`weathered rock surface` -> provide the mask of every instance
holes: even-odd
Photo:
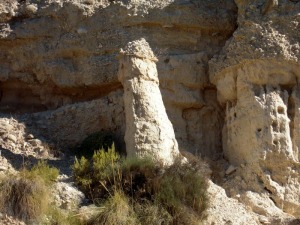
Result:
[[[123,138],[125,131],[125,119],[123,101],[122,97],[124,91],[118,90],[111,93],[104,97],[90,101],[76,103],[64,106],[54,110],[50,110],[27,115],[24,116],[20,119],[30,128],[28,129],[32,134],[35,130],[36,134],[41,134],[49,140],[58,145],[58,147],[64,148],[68,146],[72,147],[79,143],[90,134],[97,131],[109,131],[113,132],[118,140],[123,143]]]
[[[276,205],[284,211],[297,217],[300,217],[300,193],[299,134],[298,111],[299,93],[298,81],[300,74],[299,54],[300,50],[299,43],[299,30],[300,19],[298,15],[300,11],[300,4],[292,1],[236,1],[239,8],[238,21],[239,26],[220,54],[210,61],[210,79],[218,88],[218,99],[226,108],[225,124],[223,130],[223,143],[224,153],[231,163],[237,166],[244,163],[246,167],[240,173],[246,183],[242,189],[251,190],[262,193],[268,192],[269,196],[275,201]],[[241,188],[241,184],[236,187]]]
[[[157,59],[156,65],[162,98],[169,118],[173,125],[179,149],[210,158],[211,160],[220,159],[224,154],[236,170],[226,174],[229,164],[220,172],[222,184],[228,195],[249,207],[236,206],[238,213],[229,218],[231,212],[226,207],[226,202],[233,205],[220,188],[215,188],[219,200],[212,200],[216,208],[210,213],[221,216],[208,221],[217,224],[228,224],[243,220],[244,210],[252,211],[259,216],[246,212],[246,217],[254,224],[298,224],[291,215],[300,218],[299,159],[300,135],[299,131],[300,105],[299,73],[300,0],[211,0],[207,1],[193,0],[104,0],[100,1],[86,0],[29,0],[25,1],[1,0],[0,5],[0,110],[1,114],[0,123],[0,143],[2,147],[21,155],[32,155],[38,158],[53,157],[48,146],[72,147],[84,139],[87,135],[96,131],[113,131],[121,140],[125,133],[125,119],[122,84],[117,79],[119,50],[129,42],[145,37],[152,48]],[[21,114],[12,118],[13,113]],[[3,172],[8,168],[3,166]],[[10,218],[1,221],[10,221]]]
[[[85,197],[83,193],[79,191],[75,186],[74,188],[74,183],[72,183],[67,179],[71,179],[65,175],[60,175],[57,182],[55,183],[53,188],[52,189],[52,195],[54,199],[53,200],[56,206],[66,210],[74,210],[78,208],[81,203],[85,200]]]
[[[25,223],[14,218],[10,216],[2,214],[1,212],[0,215],[0,221],[2,225],[26,225]]]
[[[211,199],[210,207],[207,213],[209,217],[205,219],[203,223],[205,225],[217,224],[220,225],[225,225],[229,224],[234,225],[239,225],[243,224],[256,225],[260,224],[258,218],[252,213],[247,210],[244,205],[243,205],[236,200],[227,197],[224,189],[211,182],[209,184],[208,192]]]
[[[161,91],[168,115],[173,124],[180,148],[195,153],[217,158],[222,154],[221,134],[220,130],[224,119],[223,111],[217,103],[215,87],[210,84],[207,71],[209,59],[218,52],[235,29],[236,7],[233,0],[191,1],[183,0],[123,1],[43,1],[20,2],[14,1],[4,1],[0,10],[1,19],[0,32],[0,86],[1,94],[0,108],[2,112],[14,113],[16,112],[27,113],[53,110],[74,104],[77,110],[68,111],[67,115],[62,115],[43,125],[56,140],[63,140],[65,136],[75,144],[92,132],[109,128],[110,104],[104,105],[108,94],[123,89],[117,78],[119,49],[131,41],[145,37],[159,59],[157,65]],[[102,124],[78,115],[81,111],[81,106],[85,109],[89,103],[95,109],[93,100],[102,101],[101,106],[94,113],[104,115]],[[117,115],[112,129],[123,135],[125,116]],[[64,123],[65,117],[77,119],[75,123]],[[122,95],[118,96],[122,102]],[[76,135],[69,138],[69,134]]]
[[[3,114],[1,119],[0,117],[0,130],[1,128],[0,136],[0,148],[3,148],[3,152],[9,150],[17,154],[26,156],[30,155],[34,155],[36,157],[41,158],[45,158],[39,153],[43,152],[47,152],[47,158],[49,153],[51,144],[47,141],[45,139],[41,134],[38,135],[40,139],[32,139],[28,140],[27,137],[28,127],[23,123],[14,118],[5,118]],[[36,148],[39,148],[40,151],[35,151]]]
[[[164,105],[159,87],[159,83],[156,65],[157,58],[144,38],[128,43],[125,48],[121,51],[118,77],[124,88],[124,103],[126,119],[126,126],[125,139],[127,152],[128,156],[149,157],[153,158],[159,162],[166,165],[171,165],[179,154],[178,145],[175,136],[172,124],[168,118]]]

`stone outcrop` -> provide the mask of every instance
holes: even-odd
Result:
[[[218,99],[226,108],[226,113],[223,131],[223,143],[224,153],[231,163],[237,166],[242,164],[247,168],[240,172],[247,185],[243,188],[261,193],[266,192],[275,202],[277,206],[286,212],[299,217],[300,213],[300,188],[299,139],[299,87],[298,83],[300,67],[299,60],[300,55],[299,38],[300,32],[299,21],[300,3],[289,1],[265,1],[263,5],[258,1],[236,1],[239,9],[238,23],[239,27],[225,46],[221,54],[210,61],[210,79],[218,88]]]
[[[157,60],[148,43],[143,38],[132,42],[129,42],[123,50],[121,50],[119,72],[118,77],[124,88],[124,103],[126,119],[126,125],[125,140],[127,153],[129,156],[150,157],[163,164],[168,165],[172,164],[179,154],[178,145],[175,136],[172,124],[168,118],[164,105],[159,87],[159,83],[156,65]]]
[[[219,224],[226,224],[239,225],[243,224],[256,225],[260,224],[258,217],[252,213],[249,213],[245,207],[245,206],[238,202],[237,200],[228,198],[225,193],[224,189],[223,189],[212,182],[209,182],[208,193],[211,199],[211,207],[208,211],[208,216],[203,222],[204,225]]]
[[[168,117],[173,125],[179,149],[203,156],[212,161],[211,166],[222,167],[220,160],[224,155],[232,166],[226,165],[219,174],[227,195],[249,206],[254,213],[271,218],[274,211],[279,220],[269,220],[271,224],[285,224],[280,218],[286,218],[292,215],[299,218],[300,195],[299,191],[300,101],[299,73],[300,0],[212,0],[208,1],[192,0],[48,0],[35,1],[1,0],[0,5],[0,110],[3,123],[7,116],[12,123],[0,125],[0,141],[3,147],[18,152],[22,152],[23,143],[28,142],[27,149],[34,151],[37,145],[44,148],[48,144],[69,148],[79,143],[89,134],[98,131],[112,131],[121,140],[125,133],[125,112],[123,100],[124,90],[118,78],[119,62],[117,58],[120,49],[129,42],[145,37],[157,57],[154,63],[153,58],[132,57],[147,68],[144,60],[156,66],[160,90]],[[209,223],[226,224],[228,210],[218,203],[232,200],[213,200],[215,207],[211,213],[220,209],[223,215],[217,218],[209,217]],[[42,146],[38,142],[27,140],[30,134],[46,144]],[[250,223],[267,223],[264,218],[255,218]],[[222,189],[212,186],[221,195],[220,199],[226,199]],[[244,213],[247,207],[242,208],[234,217]],[[18,122],[9,118],[16,113]],[[39,150],[33,155],[40,155]]]
[[[125,116],[120,113],[120,104],[112,104],[109,96],[116,96],[113,102],[122,102],[122,86],[117,77],[119,49],[132,40],[146,37],[158,58],[157,67],[162,96],[169,117],[173,125],[180,149],[217,159],[222,153],[221,132],[224,116],[223,110],[219,107],[216,96],[216,88],[210,84],[208,74],[208,61],[213,55],[218,53],[236,27],[236,7],[233,0],[194,1],[178,0],[128,1],[58,0],[26,1],[2,0],[0,12],[0,112],[11,113],[33,113],[33,124],[38,121],[42,124],[40,128],[42,133],[49,133],[48,137],[56,142],[75,145],[84,139],[90,133],[101,130],[110,130],[124,136]],[[94,115],[86,113],[89,107]],[[42,128],[46,124],[48,129]]]

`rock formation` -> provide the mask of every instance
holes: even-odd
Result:
[[[210,61],[210,80],[217,86],[219,102],[226,107],[226,114],[223,132],[223,142],[224,154],[233,165],[245,165],[241,175],[248,185],[244,188],[262,193],[267,191],[279,208],[298,217],[300,216],[300,188],[299,139],[299,87],[298,83],[300,67],[299,60],[300,56],[299,37],[299,21],[300,4],[289,1],[266,1],[263,6],[260,1],[237,1],[239,9],[239,15],[238,19],[239,27],[235,32],[232,39],[227,42],[222,54]]]
[[[178,143],[181,149],[216,159],[222,155],[221,129],[223,124],[224,114],[217,101],[216,88],[209,82],[208,69],[208,61],[213,55],[218,53],[235,29],[236,23],[236,7],[233,0],[223,1],[217,0],[200,2],[180,0],[129,1],[57,0],[26,1],[4,0],[0,8],[0,112],[33,114],[33,124],[55,142],[73,145],[79,143],[90,133],[101,130],[109,130],[123,136],[125,120],[122,95],[122,86],[117,77],[119,49],[131,41],[145,36],[159,59],[157,66],[161,92],[169,118],[172,122]],[[29,14],[27,8],[36,9]],[[87,110],[94,111],[88,115]],[[36,124],[38,120],[42,125]],[[42,128],[47,124],[47,129]]]
[[[19,121],[12,122],[18,129],[1,124],[0,141],[4,147],[21,153],[23,144],[28,142],[29,149],[35,149],[27,140],[29,133],[44,142],[65,148],[73,147],[91,133],[98,131],[112,131],[122,140],[125,133],[125,108],[130,106],[122,100],[127,91],[118,80],[118,72],[129,75],[149,75],[143,68],[153,72],[156,65],[158,78],[152,77],[154,84],[159,78],[159,87],[168,117],[173,125],[179,149],[203,156],[212,161],[213,180],[225,188],[227,195],[250,207],[254,213],[269,218],[272,224],[285,224],[280,218],[300,217],[299,163],[300,159],[300,103],[299,70],[300,48],[299,44],[300,30],[300,0],[212,0],[208,1],[192,0],[100,0],[29,0],[25,1],[1,0],[0,5],[0,111],[3,122],[12,115]],[[118,50],[133,40],[139,40],[144,36],[158,58],[157,62],[151,54],[142,57],[136,53],[128,57],[126,48],[122,59],[124,67],[119,69]],[[210,223],[225,224],[221,217],[209,218]],[[150,87],[146,86],[142,96],[150,95]],[[225,200],[216,200],[215,205],[220,207]],[[167,133],[168,140],[173,140],[174,134]],[[127,82],[138,80],[134,77],[122,81]],[[143,108],[131,108],[132,114]],[[228,209],[217,207],[227,215]],[[277,218],[275,222],[271,219],[275,213]],[[247,207],[242,208],[239,212],[245,212]],[[127,149],[136,151],[136,146]],[[147,139],[144,135],[139,141]],[[145,84],[136,82],[136,86]],[[153,153],[162,153],[156,149]],[[222,199],[228,198],[222,193]],[[258,220],[253,218],[254,225]],[[152,107],[150,113],[156,109]],[[142,113],[139,118],[142,122]]]
[[[126,45],[125,49],[121,51],[119,71],[118,77],[124,88],[124,103],[126,119],[126,127],[125,138],[127,153],[129,156],[148,157],[150,156],[160,162],[166,165],[172,164],[179,153],[177,143],[172,125],[166,113],[159,87],[159,83],[156,65],[157,60],[148,43],[143,39],[130,42]]]

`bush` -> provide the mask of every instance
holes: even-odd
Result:
[[[127,195],[132,197],[135,201],[139,202],[148,201],[152,201],[155,194],[158,188],[158,185],[161,173],[161,168],[156,166],[154,162],[148,158],[137,159],[139,158],[128,158],[121,161],[120,166],[120,173],[122,178],[119,185],[126,194]]]
[[[80,220],[78,216],[73,214],[74,213],[66,212],[54,206],[51,206],[48,211],[46,216],[47,217],[42,220],[41,219],[41,224],[46,225],[85,225],[88,224],[84,221]]]
[[[47,162],[43,160],[41,161],[40,161],[29,170],[23,170],[22,173],[29,178],[39,177],[40,178],[46,183],[44,184],[50,185],[55,182],[59,174],[59,170],[57,168],[51,167],[46,163]]]
[[[94,225],[134,225],[138,224],[138,221],[135,213],[130,203],[130,201],[126,195],[120,191],[115,191],[112,195],[108,197],[108,198],[100,208],[98,213],[94,218],[93,217],[89,223],[89,224]]]
[[[175,164],[168,168],[160,179],[158,191],[154,200],[162,204],[163,204],[172,215],[175,224],[198,224],[199,219],[203,219],[205,211],[207,207],[208,198],[206,194],[207,184],[204,178],[193,168],[187,164],[183,165]]]
[[[48,204],[49,199],[49,195],[46,187],[42,180],[36,178],[32,179],[22,176],[11,176],[2,182],[1,186],[0,197],[0,207],[1,211],[24,221],[31,221],[36,219],[46,212]]]
[[[93,181],[92,178],[92,174],[90,173],[91,169],[89,160],[87,160],[83,155],[79,161],[75,156],[75,161],[72,167],[74,178],[77,185],[81,188],[84,193],[89,193],[90,189],[90,187]]]
[[[196,224],[204,217],[207,206],[208,199],[206,194],[207,186],[206,181],[196,168],[198,166],[187,164],[182,164],[180,160],[168,168],[164,168],[157,166],[151,159],[138,159],[134,158],[122,159],[113,148],[105,152],[104,149],[95,152],[91,162],[82,157],[80,161],[76,160],[73,166],[74,177],[76,182],[89,198],[93,200],[99,207],[99,214],[92,224],[127,224],[126,220],[133,224],[139,224],[147,222],[146,224]],[[123,205],[119,209],[117,205]]]
[[[57,169],[49,167],[43,160],[29,170],[25,168],[16,175],[12,175],[6,178],[1,182],[0,195],[0,210],[10,215],[27,222],[32,221],[39,219],[42,215],[47,213],[48,208],[50,200],[50,191],[48,188],[50,184],[55,181],[59,173]]]
[[[142,224],[153,225],[165,225],[172,224],[173,219],[171,214],[162,206],[158,204],[153,204],[153,202],[145,202],[142,204],[138,204],[137,202],[134,206],[134,209],[137,215],[138,220],[142,222]]]
[[[99,131],[101,132],[96,132],[91,134],[86,138],[83,140],[79,147],[76,148],[75,151],[76,156],[80,157],[83,156],[89,159],[93,156],[94,152],[100,149],[104,149],[106,152],[114,143],[118,143],[116,138],[112,133]],[[121,154],[125,154],[125,152],[121,152],[121,151],[118,147],[117,151]]]
[[[118,161],[121,157],[116,153],[114,143],[111,148],[107,149],[107,153],[104,148],[98,151],[94,152],[93,159],[92,157],[93,163],[93,171],[95,179],[100,180],[104,180],[112,176],[114,171],[116,170],[116,166],[118,166]]]
[[[119,164],[118,161],[120,157],[115,151],[114,144],[113,146],[107,150],[107,152],[103,149],[94,152],[91,163],[83,155],[79,161],[76,157],[74,163],[72,167],[74,176],[75,182],[88,197],[94,201],[100,201],[107,198],[107,196],[109,193],[108,189],[112,189],[110,188],[117,183],[114,175],[118,172],[118,168]]]

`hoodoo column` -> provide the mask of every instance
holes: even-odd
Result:
[[[124,88],[124,100],[126,119],[126,127],[125,138],[127,153],[130,156],[147,157],[149,156],[166,165],[172,164],[175,157],[179,154],[178,145],[175,136],[172,124],[168,118],[163,102],[159,87],[159,83],[156,65],[157,60],[152,51],[149,45],[143,38],[132,42],[129,42],[123,50],[121,50],[118,77]]]

